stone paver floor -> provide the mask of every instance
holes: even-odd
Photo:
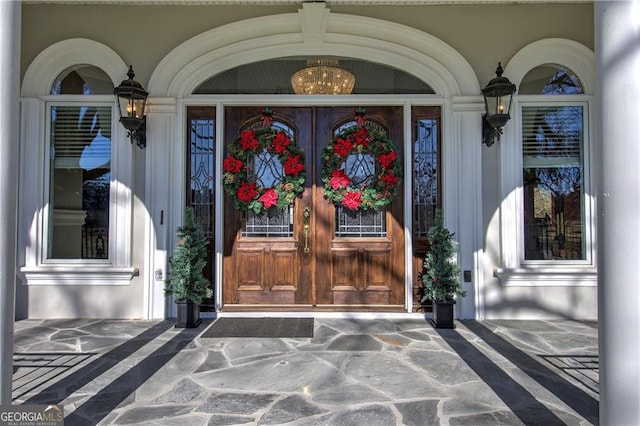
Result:
[[[15,327],[13,404],[58,404],[65,407],[65,425],[336,425],[341,426],[386,425],[598,425],[598,367],[597,324],[569,321],[458,321],[455,330],[438,330],[418,315],[396,319],[353,319],[315,318],[314,338],[234,338],[212,339],[199,337],[213,320],[207,320],[197,329],[175,329],[172,321],[65,320],[19,321]]]

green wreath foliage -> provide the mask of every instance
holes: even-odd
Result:
[[[393,143],[382,131],[368,129],[362,125],[348,128],[339,133],[323,151],[322,179],[324,186],[324,197],[337,205],[342,205],[353,211],[378,210],[391,203],[401,183],[401,165]],[[355,185],[345,171],[346,161],[349,156],[358,154],[371,155],[375,162],[375,174],[366,185]]]
[[[287,133],[281,130],[269,126],[243,131],[240,136],[229,145],[227,157],[223,160],[223,185],[226,192],[233,198],[236,209],[243,210],[248,209],[253,211],[257,214],[273,209],[281,208],[291,205],[297,196],[303,192],[305,179],[304,153]],[[249,175],[249,164],[253,161],[255,156],[266,153],[278,159],[283,168],[283,177],[271,187],[264,187],[257,184],[254,177]]]

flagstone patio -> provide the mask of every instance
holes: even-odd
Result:
[[[176,329],[173,321],[74,320],[24,320],[15,324],[14,393],[14,404],[58,404],[65,407],[65,425],[382,425],[598,425],[598,357],[597,324],[571,321],[459,321],[455,330],[436,330],[423,317],[409,316],[395,319],[315,318],[313,338],[204,338],[200,336],[214,320],[208,319],[197,329]]]

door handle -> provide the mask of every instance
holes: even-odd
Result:
[[[311,211],[310,207],[305,207],[304,211],[303,212],[303,223],[304,243],[304,247],[303,249],[304,253],[308,253],[310,249],[309,248],[310,223]]]

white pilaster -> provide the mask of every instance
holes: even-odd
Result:
[[[146,316],[150,319],[161,319],[172,315],[164,293],[165,280],[167,276],[168,258],[170,252],[171,234],[177,216],[181,220],[181,212],[175,212],[175,205],[184,205],[184,199],[176,199],[184,182],[180,172],[184,157],[182,139],[176,132],[176,100],[172,98],[149,98],[148,105],[146,133],[147,137],[147,146],[145,150],[145,203],[147,210],[146,261],[145,306]]]
[[[599,216],[598,272],[600,392],[600,423],[604,425],[630,425],[640,423],[640,289],[637,264],[640,257],[640,9],[640,0],[622,0],[614,2],[595,1],[596,46],[598,83],[597,88],[598,125],[596,167],[599,172],[598,210]]]
[[[15,301],[16,269],[16,240],[18,160],[19,120],[19,93],[21,25],[21,3],[17,1],[0,2],[0,203],[3,207],[0,212],[0,284],[0,404],[10,404],[12,400],[13,350],[13,336]]]
[[[457,143],[456,156],[456,187],[451,189],[451,193],[457,196],[455,211],[458,212],[456,238],[459,242],[459,248],[460,256],[459,263],[462,273],[462,289],[466,292],[466,296],[457,300],[457,316],[461,319],[477,319],[482,317],[483,307],[483,277],[481,257],[483,236],[482,217],[482,134],[481,117],[484,107],[482,97],[454,97],[452,106],[453,114],[454,139]],[[471,279],[465,282],[465,277]]]

